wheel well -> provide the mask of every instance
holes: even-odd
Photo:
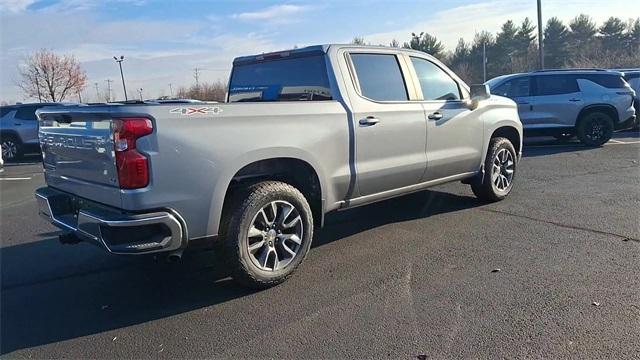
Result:
[[[617,110],[613,106],[606,104],[599,104],[597,105],[591,105],[586,107],[581,110],[576,120],[576,125],[578,125],[578,122],[586,115],[590,113],[598,111],[599,112],[603,112],[607,114],[611,117],[614,122],[614,126],[619,120]]]
[[[17,132],[16,132],[12,130],[2,130],[4,131],[0,131],[0,138],[9,137],[7,136],[12,137],[20,143],[22,143],[22,142]]]
[[[508,139],[512,144],[517,153],[521,152],[520,151],[520,136],[516,128],[509,126],[505,126],[497,129],[492,134],[491,138],[499,137],[503,137]]]
[[[239,188],[258,181],[262,181],[273,180],[287,183],[297,188],[305,197],[309,203],[316,224],[322,224],[323,212],[321,187],[318,175],[312,166],[305,161],[293,158],[275,158],[257,161],[247,165],[241,169],[235,174],[230,183],[225,196],[225,205],[233,192]]]

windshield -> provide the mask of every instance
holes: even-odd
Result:
[[[312,55],[314,56],[292,57],[269,61],[235,65],[233,71],[229,87],[229,102],[276,101],[309,101],[328,100],[332,99],[325,62],[324,55]]]

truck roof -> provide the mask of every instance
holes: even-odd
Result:
[[[330,48],[339,47],[337,48],[346,47],[360,49],[393,49],[397,51],[418,53],[417,54],[425,55],[426,53],[416,50],[404,48],[398,48],[381,45],[359,45],[334,43],[336,44],[329,44],[315,45],[299,48],[278,51],[253,55],[238,57],[234,59],[233,64],[249,63],[272,59],[280,58],[298,54],[299,55],[316,53],[320,54],[328,52]]]

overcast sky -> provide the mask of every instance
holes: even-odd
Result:
[[[169,83],[176,87],[193,83],[193,68],[202,68],[201,79],[205,81],[226,80],[232,59],[239,56],[314,44],[349,42],[355,36],[365,37],[365,41],[375,44],[387,44],[394,38],[402,43],[408,40],[411,32],[428,32],[436,36],[449,48],[454,48],[460,36],[470,41],[476,31],[487,30],[495,32],[508,18],[520,23],[526,16],[536,20],[536,0],[516,0],[384,1],[378,0],[308,1],[292,1],[120,0],[0,0],[0,101],[27,101],[15,85],[17,66],[27,54],[45,48],[61,53],[72,53],[81,61],[87,73],[89,82],[82,100],[96,101],[95,82],[103,92],[108,78],[112,79],[116,98],[122,98],[119,71],[112,57],[125,55],[124,70],[130,96],[135,95],[135,89],[143,88],[145,99],[169,94]],[[600,22],[612,15],[625,19],[640,15],[640,0],[543,0],[543,18],[557,16],[566,21],[583,12]]]

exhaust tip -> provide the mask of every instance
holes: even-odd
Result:
[[[182,256],[182,251],[178,251],[170,254],[167,256],[167,261],[170,263],[176,263],[180,261]]]

